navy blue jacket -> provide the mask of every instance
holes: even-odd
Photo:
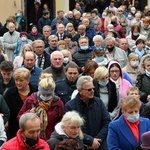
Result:
[[[74,110],[78,112],[81,116],[82,117],[84,118],[85,122],[83,126],[82,125],[82,130],[84,134],[84,138],[83,141],[85,145],[91,146],[95,137],[96,138],[102,139],[102,142],[100,147],[99,150],[104,150],[104,142],[106,139],[108,131],[108,125],[110,121],[110,119],[109,114],[104,105],[102,101],[102,100],[97,97],[92,97],[94,98],[90,99],[88,104],[82,101],[79,94],[77,94],[77,96],[73,99],[70,101],[66,103],[65,108],[65,112]]]

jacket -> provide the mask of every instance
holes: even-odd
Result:
[[[3,150],[50,150],[50,149],[47,143],[45,143],[47,142],[41,139],[39,139],[37,144],[35,144],[37,145],[31,148],[26,145],[23,140],[21,135],[21,131],[19,130],[17,133],[16,137],[15,137],[3,144],[2,149]]]
[[[59,122],[61,120],[64,113],[64,106],[61,100],[56,96],[55,96],[48,111],[47,110],[48,120],[48,124],[46,130],[46,140],[48,140],[49,139],[51,134],[54,130],[55,124]],[[27,97],[26,101],[25,102],[20,110],[18,114],[18,120],[21,116],[21,115],[25,113],[31,111],[29,110],[33,108],[34,107],[38,108],[37,107],[39,106],[37,98],[37,93],[33,93],[31,96]]]
[[[54,68],[52,65],[51,66],[42,71],[42,73],[49,73],[50,74],[51,73],[53,77],[54,82],[55,81],[60,80],[64,78],[65,78],[65,68],[63,67],[59,69]]]
[[[140,92],[140,94],[141,98],[140,96],[141,101],[145,103],[148,102],[147,99],[147,97],[150,93],[149,86],[150,88],[150,77],[145,74],[146,73],[142,74],[141,73],[137,75],[136,86],[136,88],[137,86]]]
[[[0,113],[4,115],[3,117],[4,123],[4,124],[9,120],[10,114],[10,110],[7,104],[2,95],[0,95]]]
[[[76,82],[74,83],[69,82],[67,78],[63,79],[58,81],[56,81],[56,85],[55,92],[57,96],[59,96],[64,104],[70,100],[71,100],[71,96],[73,92],[76,88]]]
[[[119,118],[119,119],[110,123],[109,126],[108,134],[107,139],[108,149],[111,150],[134,150],[141,142],[141,138],[139,144],[134,137],[134,136],[131,131],[129,127],[125,121],[123,115]],[[140,138],[143,132],[150,131],[150,121],[149,119],[140,117],[139,130],[139,136]]]
[[[61,127],[61,123],[58,123],[55,127],[55,129],[53,133],[52,133],[50,138],[47,142],[49,145],[51,150],[54,150],[58,143],[64,140],[65,139],[69,138],[66,134],[62,129]],[[73,140],[76,140],[81,147],[83,148],[83,141],[78,137],[77,137]]]
[[[14,57],[14,49],[15,51],[17,44],[18,39],[19,41],[20,33],[16,31],[14,31],[12,35],[8,32],[6,32],[3,36],[3,43],[5,52],[7,55],[9,59],[9,61],[12,61],[13,63]]]
[[[83,67],[85,64],[87,60],[91,60],[92,58],[92,49],[90,47],[86,50],[83,50],[79,49],[78,52],[75,53],[72,57],[72,61],[74,61],[79,67]]]
[[[8,132],[8,139],[15,137],[17,132],[19,128],[19,124],[17,120],[17,116],[23,104],[23,102],[19,95],[18,90],[16,86],[12,86],[14,87],[9,88],[6,93],[5,92],[4,98],[10,110],[10,115],[8,127],[9,127]],[[32,93],[37,91],[37,88],[36,87],[31,85],[32,84],[29,84],[30,90],[29,94],[27,95],[31,95]]]
[[[84,138],[83,141],[85,145],[91,146],[95,137],[96,138],[102,139],[102,142],[100,147],[99,150],[104,150],[104,143],[107,136],[108,129],[108,125],[110,121],[110,119],[109,114],[104,105],[102,101],[102,100],[97,97],[92,97],[94,98],[90,99],[88,104],[82,101],[79,94],[77,94],[77,96],[73,99],[71,101],[67,102],[65,106],[65,112],[74,110],[76,111],[83,117],[86,123],[81,127],[84,134]]]
[[[37,32],[37,34],[33,34],[32,32],[28,34],[28,39],[32,40],[33,41],[38,40],[36,39],[41,39],[42,36],[43,35]]]

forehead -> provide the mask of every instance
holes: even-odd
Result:
[[[32,54],[25,54],[25,59],[24,57],[25,61],[27,59],[34,59],[34,55]]]
[[[90,88],[93,87],[93,82],[89,81],[83,84],[84,89],[86,86],[86,88]]]
[[[62,58],[62,54],[56,53],[57,54],[53,54],[52,59],[61,58]]]
[[[80,41],[80,43],[87,42],[88,42],[88,40],[84,38],[85,39],[80,39],[79,43]]]
[[[120,69],[116,66],[114,66],[109,70],[118,70]]]
[[[46,31],[50,31],[50,28],[46,27],[44,29],[43,27],[43,32]]]
[[[113,40],[109,40],[109,41],[104,42],[107,44],[114,44],[114,41]]]
[[[70,66],[67,70],[67,72],[78,72],[78,68],[71,68]]]
[[[41,41],[37,42],[36,41],[35,45],[43,45],[45,44]]]
[[[39,119],[35,119],[33,120],[28,120],[26,121],[25,130],[31,131],[35,129],[40,128],[40,120]]]

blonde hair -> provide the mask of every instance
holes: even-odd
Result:
[[[25,44],[23,47],[21,53],[20,51],[20,56],[22,56],[26,53],[24,51],[27,46],[30,50],[31,51],[33,51],[33,49],[31,45],[32,44]]]
[[[125,96],[124,98],[120,100],[120,105],[123,113],[124,112],[125,112],[129,109],[133,109],[138,108],[139,109],[141,105],[141,101],[137,98],[135,96],[127,95],[129,96]]]
[[[19,68],[17,69],[16,69],[13,75],[13,76],[15,80],[18,79],[22,79],[23,78],[28,81],[30,80],[30,71],[28,69],[24,68]]]
[[[103,78],[109,75],[108,69],[107,68],[103,66],[100,66],[95,70],[94,75],[94,79],[98,80]]]
[[[75,31],[74,26],[73,24],[69,22],[66,26],[65,30],[68,30],[68,27],[71,26],[73,27],[73,31],[74,29]]]
[[[84,119],[75,111],[70,111],[65,114],[64,115],[61,121],[61,125],[62,129],[67,126],[76,126],[81,127],[84,123]],[[83,138],[83,134],[81,130],[81,129],[80,127],[79,133],[79,137],[82,139]]]
[[[133,87],[129,87],[127,91],[127,95],[130,95],[128,94],[132,91],[137,91],[140,96],[140,93],[139,88],[138,88],[134,86]]]
[[[129,61],[133,58],[138,58],[139,60],[139,57],[137,53],[133,52],[129,54],[128,57]]]
[[[44,73],[42,73],[40,77],[39,86],[45,90],[55,89],[55,83],[52,77],[52,74]]]
[[[57,46],[58,48],[60,44],[64,44],[65,45],[65,49],[68,49],[67,43],[63,40],[59,40],[61,41],[58,41]]]

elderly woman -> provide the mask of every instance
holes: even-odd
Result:
[[[14,69],[15,69],[23,65],[23,58],[24,54],[28,51],[33,51],[33,49],[31,45],[32,44],[25,44],[23,47],[23,48],[19,56],[15,57],[14,62],[13,60]]]
[[[132,150],[136,148],[141,142],[141,138],[140,138],[143,132],[150,131],[150,123],[149,119],[145,118],[139,117],[139,111],[141,104],[141,102],[134,96],[126,96],[121,100],[120,105],[123,113],[118,120],[111,122],[109,125],[107,140],[108,148],[110,150],[115,150],[113,149],[120,150],[118,149],[125,150]]]
[[[95,88],[94,95],[98,97],[103,101],[105,106],[109,113],[112,120],[115,117],[117,113],[117,111],[115,111],[115,107],[116,108],[118,104],[117,95],[116,87],[115,83],[110,80],[109,77],[109,73],[107,68],[103,66],[98,67],[95,71],[94,76],[94,81],[93,81]]]
[[[130,83],[130,82],[123,78],[123,74],[120,64],[116,61],[110,61],[109,65],[108,66],[110,80],[114,82],[116,85],[118,96],[118,98],[119,100],[126,96],[128,88],[132,86]]]
[[[48,143],[50,147],[51,150],[54,150],[56,146],[57,146],[59,142],[64,141],[62,140],[67,139],[71,138],[78,142],[78,143],[83,150],[83,144],[82,140],[83,138],[83,134],[81,130],[81,126],[82,126],[84,121],[83,118],[81,118],[77,112],[73,111],[70,111],[66,113],[63,117],[60,123],[58,123],[55,127],[55,129],[50,138],[48,141]]]
[[[18,115],[18,117],[19,119],[21,115],[26,112],[31,112],[35,113],[40,117],[41,121],[41,138],[48,140],[50,136],[54,129],[55,124],[61,120],[64,112],[64,107],[63,102],[60,100],[61,99],[54,94],[55,88],[55,83],[53,79],[51,74],[50,74],[45,73],[41,74],[39,83],[38,92],[32,94],[31,96],[27,97],[27,98]]]
[[[149,102],[150,100],[150,89],[149,91],[150,83],[150,54],[146,54],[148,55],[143,56],[140,62],[139,69],[139,74],[137,75],[136,86],[139,88],[141,97],[141,101],[145,103]]]
[[[128,57],[128,63],[122,70],[127,73],[128,73],[128,74],[132,80],[133,84],[135,85],[138,72],[139,60],[138,54],[134,53],[130,53]]]
[[[104,49],[103,46],[104,48],[103,44],[104,45],[103,41],[103,37],[100,35],[95,35],[93,38],[94,46],[91,48],[94,49],[99,50]]]
[[[32,94],[32,93],[37,91],[37,88],[33,86],[29,83],[30,79],[30,71],[28,69],[24,68],[19,68],[16,70],[15,71],[13,76],[15,81],[15,86],[8,89],[5,94],[4,97],[8,106],[10,110],[10,116],[8,126],[8,139],[10,139],[16,136],[16,134],[19,128],[19,124],[17,120],[17,117],[18,113],[20,110],[27,97]]]

